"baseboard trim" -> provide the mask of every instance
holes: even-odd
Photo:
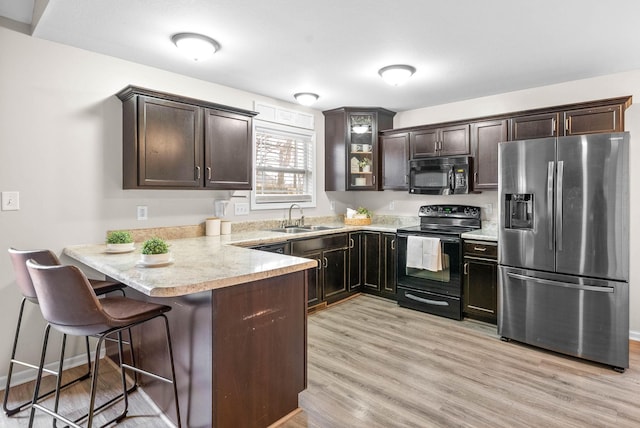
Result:
[[[16,371],[16,368],[25,366],[14,364],[14,371],[12,375],[12,386],[18,385],[35,380],[37,376],[37,371],[34,369],[26,368],[20,371]],[[86,353],[69,358],[65,358],[64,363],[64,370],[86,364]],[[50,370],[57,371],[58,369],[58,362],[54,361],[45,365],[45,368]],[[6,387],[7,375],[0,377],[0,391],[4,391]],[[91,361],[95,361],[95,352],[91,352]],[[104,349],[101,353],[104,358]],[[38,364],[34,362],[31,364]]]
[[[640,331],[630,331],[629,334],[629,339],[633,341],[640,341]]]

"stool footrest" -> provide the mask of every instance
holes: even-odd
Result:
[[[146,375],[158,380],[163,381],[170,384],[174,384],[172,380],[167,378],[148,371],[137,368],[127,364],[123,363],[122,367],[133,371],[142,374]]]

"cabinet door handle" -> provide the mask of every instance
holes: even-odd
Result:
[[[404,179],[404,183],[407,184],[408,184],[408,174],[405,174]]]
[[[474,184],[477,184],[478,182],[478,172],[475,172],[474,175]]]
[[[349,248],[352,249],[355,247],[355,243],[353,239],[354,238],[349,238],[349,243],[350,241]]]
[[[391,242],[391,248],[392,250],[396,250],[395,245],[395,240],[394,238]]]
[[[196,180],[199,180],[201,176],[201,173],[200,166],[196,166]]]
[[[319,259],[318,258],[318,263],[316,268],[319,272],[322,268],[322,261]]]
[[[326,268],[328,267],[328,259],[325,257],[323,257],[324,263],[323,268],[327,269]]]
[[[463,272],[464,274],[468,275],[469,273],[468,269],[469,263],[464,263],[464,267]]]
[[[374,174],[372,177],[372,182],[374,186],[376,183],[376,178]]]
[[[480,247],[474,247],[474,251],[477,251],[484,252],[488,249],[485,247],[486,248]]]
[[[569,127],[570,119],[568,118],[566,119],[565,120],[565,132],[568,132],[570,128]]]
[[[212,169],[211,167],[207,167],[207,173],[209,182],[210,181],[212,177]]]

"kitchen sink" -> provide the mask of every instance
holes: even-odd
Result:
[[[336,229],[339,227],[335,227],[316,225],[310,225],[308,226],[297,226],[278,228],[269,230],[275,232],[287,233],[291,233],[293,234],[298,233],[302,233],[314,231],[320,231]]]

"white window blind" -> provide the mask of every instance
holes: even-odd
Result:
[[[276,208],[282,204],[314,202],[314,182],[313,167],[314,163],[313,154],[314,134],[313,132],[286,126],[269,123],[261,123],[255,125],[255,175],[254,200],[257,208],[261,206],[267,209],[267,204],[271,204],[270,208]]]

